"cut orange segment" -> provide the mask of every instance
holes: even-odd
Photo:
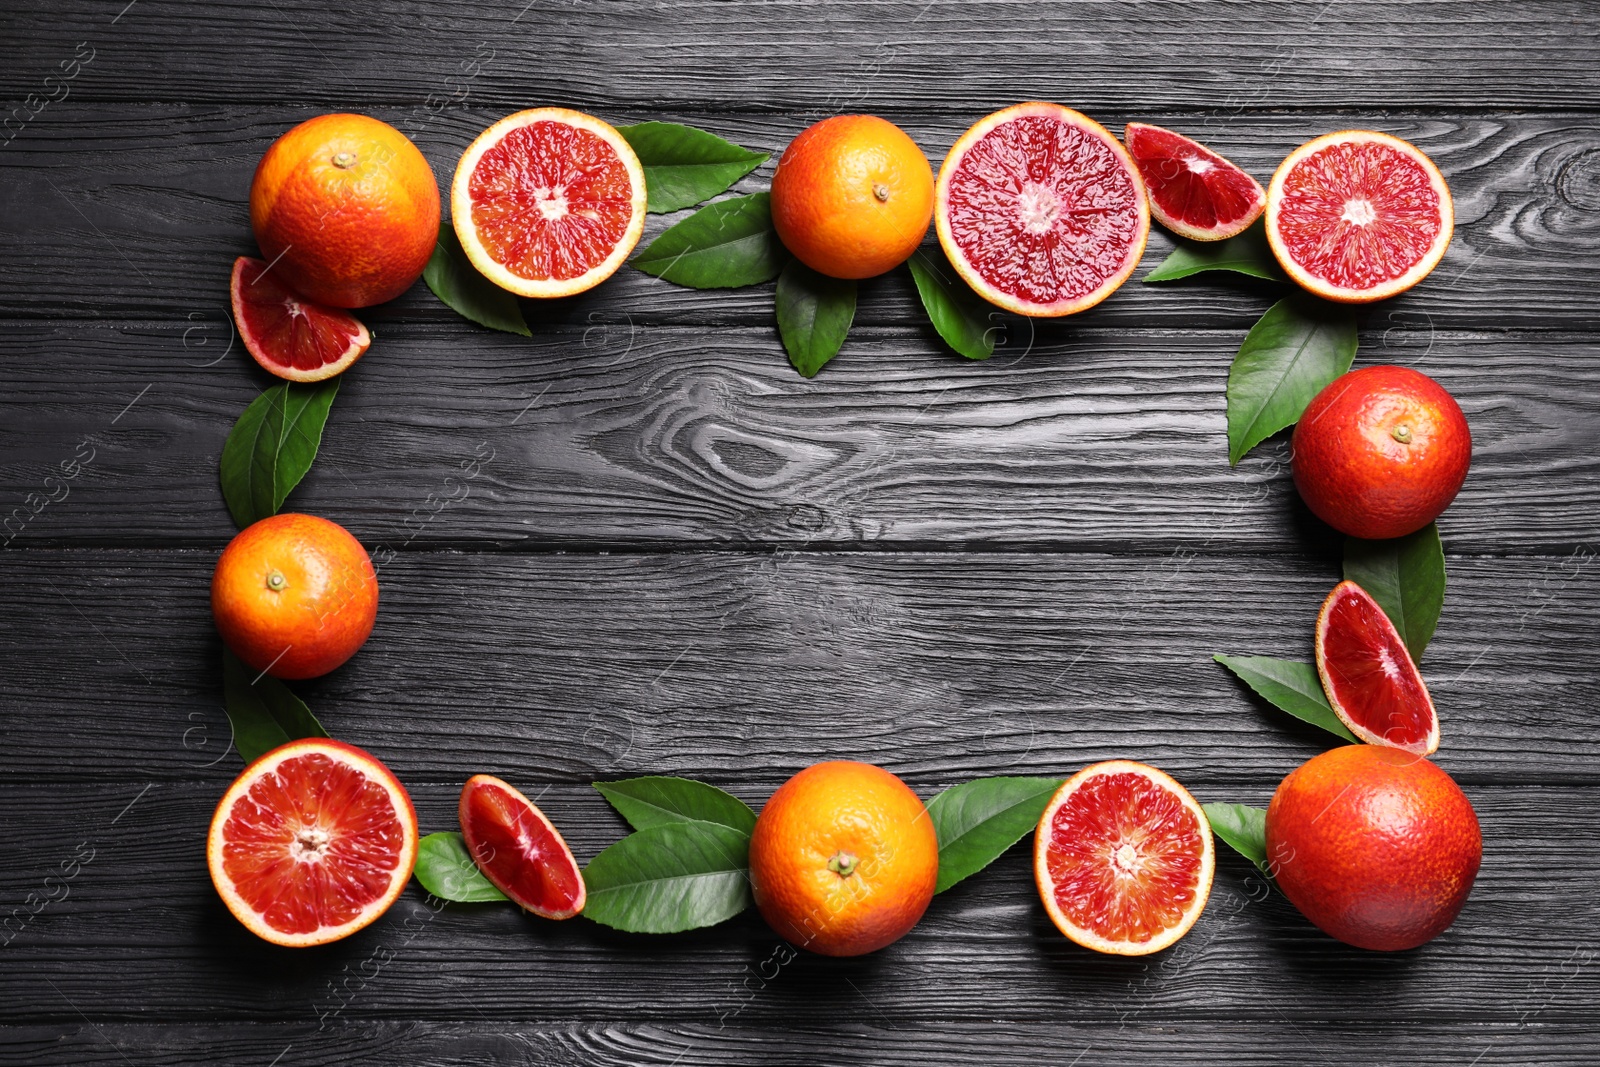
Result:
[[[492,125],[469,146],[458,164],[451,189],[452,222],[464,250],[479,271],[503,288],[525,297],[548,298],[574,295],[598,285],[621,265],[640,239],[645,219],[647,194],[643,167],[632,149],[614,127],[597,118],[566,108],[540,108],[518,112]]]
[[[356,747],[323,737],[287,742],[253,761],[228,789],[215,811],[207,841],[207,861],[213,883],[229,910],[253,933],[274,944],[296,947],[324,944],[349,936],[373,922],[395,902],[411,876],[418,845],[417,820],[407,792],[382,763]]]
[[[1081,946],[1109,954],[1142,955],[1162,950],[1179,940],[1193,925],[1205,907],[1214,875],[1214,846],[1209,824],[1199,804],[1181,785],[1160,770],[1132,761],[1116,760],[1091,765],[1067,780],[1050,800],[1037,826],[1035,846],[1035,879],[1047,913],[1060,931]]]
[[[1267,190],[1266,232],[1279,265],[1301,286],[1324,299],[1349,303],[1378,301],[1409,289],[1434,269],[1445,253],[1453,232],[1453,202],[1446,181],[1426,154],[1400,138],[1373,131],[1347,130],[1324,135],[1297,148],[1280,164]]]
[[[1439,745],[1439,725],[1436,711],[1421,675],[1400,634],[1379,604],[1354,581],[1342,581],[1329,593],[1319,614],[1315,648],[1317,669],[1330,704],[1341,721],[1363,741],[1423,755],[1434,753]]]
[[[489,881],[525,910],[548,919],[568,919],[580,913],[586,901],[586,889],[581,870],[565,841],[549,819],[522,793],[494,775],[478,774],[467,781],[460,796],[458,811],[464,842],[476,865]]]
[[[1261,215],[1265,206],[1265,191],[1253,177],[1224,157],[1196,141],[1166,129],[1132,121],[1125,126],[1124,141],[1144,181],[1150,200],[1151,212],[1161,224],[1181,236],[1200,241],[1223,240],[1243,232]]]
[[[250,355],[266,370],[282,379],[314,383],[337,375],[354,363],[369,347],[371,338],[367,327],[347,311],[314,303],[283,284],[265,261],[243,256],[235,260],[230,283],[230,299],[240,337]]]

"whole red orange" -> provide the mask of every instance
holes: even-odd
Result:
[[[305,679],[325,674],[347,661],[367,639],[375,623],[379,590],[374,568],[364,547],[344,527],[320,517],[288,513],[262,519],[239,533],[220,555],[212,578],[211,599],[215,623],[227,647],[250,668],[284,679]]]
[[[1294,482],[1308,507],[1321,519],[1345,534],[1367,539],[1395,538],[1414,532],[1436,519],[1455,498],[1469,470],[1472,442],[1466,419],[1454,398],[1433,379],[1406,367],[1378,366],[1354,370],[1334,380],[1309,403],[1291,438]]]
[[[359,308],[395,299],[420,277],[437,243],[441,210],[438,186],[427,160],[404,134],[380,120],[356,114],[329,114],[310,119],[282,135],[259,161],[250,192],[250,218],[261,253],[285,283],[314,302],[341,308]]]
[[[1265,826],[1268,859],[1281,890],[1308,919],[1330,936],[1361,948],[1390,951],[1414,948],[1439,935],[1454,921],[1470,891],[1481,860],[1482,846],[1479,824],[1471,804],[1450,776],[1425,758],[1391,748],[1360,744],[1335,748],[1308,761],[1282,780],[1269,806]]]

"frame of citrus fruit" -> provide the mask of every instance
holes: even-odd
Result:
[[[980,118],[952,147],[938,173],[904,130],[873,116],[834,116],[800,133],[779,159],[770,190],[718,198],[768,158],[691,127],[653,121],[621,128],[561,107],[521,111],[492,125],[463,153],[451,184],[452,225],[439,226],[439,196],[426,162],[402,134],[365,116],[327,115],[290,130],[264,156],[251,191],[251,217],[265,259],[240,258],[232,278],[233,308],[250,355],[280,379],[241,414],[221,454],[222,492],[241,531],[219,559],[212,587],[234,743],[250,763],[219,804],[208,841],[208,867],[226,904],[254,933],[284,946],[324,944],[375,922],[412,877],[444,901],[510,901],[548,920],[582,916],[627,931],[668,933],[714,924],[754,906],[783,938],[824,956],[875,952],[906,935],[938,894],[979,871],[1034,830],[1034,876],[1046,913],[1065,936],[1095,951],[1139,956],[1179,940],[1202,914],[1215,871],[1213,832],[1276,881],[1310,919],[1343,941],[1380,950],[1415,946],[1447,929],[1469,892],[1482,848],[1470,802],[1428,756],[1439,746],[1439,719],[1417,665],[1444,600],[1444,557],[1435,522],[1465,480],[1472,442],[1458,405],[1416,371],[1350,370],[1357,336],[1343,304],[1379,299],[1419,282],[1444,255],[1453,223],[1448,185],[1419,149],[1384,133],[1342,130],[1291,151],[1268,188],[1212,150],[1172,130],[1131,122],[1122,141],[1083,113],[1033,101]],[[994,353],[990,307],[1035,318],[1078,313],[1109,297],[1136,269],[1153,215],[1184,241],[1146,282],[1223,269],[1301,287],[1265,314],[1243,343],[1228,383],[1230,461],[1296,422],[1295,482],[1316,514],[1350,533],[1344,577],[1317,619],[1315,664],[1218,654],[1256,694],[1348,742],[1287,776],[1268,810],[1199,802],[1166,773],[1128,760],[1093,764],[1067,779],[991,776],[959,784],[924,802],[890,771],[840,760],[801,769],[758,812],[708,783],[656,775],[594,784],[633,830],[581,868],[554,824],[513,783],[474,774],[459,799],[460,828],[420,836],[405,788],[374,756],[334,740],[280,679],[311,678],[341,665],[366,641],[379,605],[375,571],[362,546],[335,522],[280,511],[313,460],[343,372],[368,349],[372,336],[348,310],[393,297],[420,277],[449,305],[483,326],[529,335],[517,299],[568,296],[604,282],[635,249],[647,213],[697,208],[633,258],[635,268],[680,286],[723,288],[774,282],[777,329],[794,368],[812,378],[842,349],[855,310],[856,282],[908,263],[931,323],[955,353],[976,360]],[[1340,782],[1360,787],[1359,805],[1324,796]]]

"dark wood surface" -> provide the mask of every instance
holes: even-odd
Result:
[[[0,95],[15,108],[86,41],[95,57],[0,153],[0,511],[19,506],[87,436],[94,462],[0,552],[0,688],[8,702],[0,776],[0,902],[9,914],[80,848],[94,857],[0,952],[0,1064],[956,1064],[1594,1064],[1600,1061],[1600,796],[1595,620],[1600,611],[1600,15],[1587,3],[611,3],[594,0],[375,4],[15,0],[0,11]],[[1027,98],[1057,99],[1106,121],[1151,120],[1193,132],[1265,178],[1286,151],[1319,132],[1358,125],[1410,137],[1439,161],[1457,197],[1457,235],[1440,269],[1413,293],[1363,311],[1359,362],[1416,365],[1459,396],[1476,436],[1472,477],[1442,523],[1452,585],[1425,669],[1444,718],[1440,763],[1466,787],[1485,827],[1484,871],[1458,923],[1430,946],[1397,956],[1362,953],[1326,939],[1225,853],[1210,906],[1188,939],[1149,961],[1102,958],[1071,947],[1044,919],[1021,850],[943,896],[906,940],[859,961],[798,958],[767,980],[776,939],[754,915],[686,936],[644,937],[469,905],[431,911],[416,888],[378,925],[339,945],[291,954],[255,941],[223,909],[205,875],[202,839],[211,808],[234,773],[207,600],[209,568],[233,529],[216,488],[216,458],[233,418],[267,381],[229,339],[225,284],[232,257],[252,252],[246,191],[258,155],[289,125],[324,110],[364,110],[410,132],[443,180],[476,131],[512,109],[557,102],[621,121],[683,120],[772,152],[813,120],[842,110],[881,113],[908,128],[934,161],[982,113]],[[317,465],[291,501],[393,550],[374,638],[350,665],[299,690],[334,733],[379,753],[411,787],[425,829],[449,828],[460,781],[486,770],[531,787],[585,861],[624,831],[589,781],[649,772],[703,777],[757,805],[793,770],[823,757],[866,758],[892,767],[924,795],[980,774],[1063,774],[1112,755],[1155,762],[1207,800],[1265,803],[1277,781],[1323,742],[1257,700],[1208,660],[1216,650],[1305,657],[1317,602],[1338,573],[1339,542],[1297,502],[1281,437],[1227,467],[1222,394],[1229,359],[1272,291],[1244,280],[1141,285],[1146,269],[1100,308],[1058,324],[1007,323],[1003,349],[986,365],[959,361],[930,332],[903,273],[867,284],[845,353],[811,383],[787,368],[771,322],[771,289],[694,293],[628,270],[582,298],[527,308],[533,339],[491,333],[456,319],[422,287],[365,315],[380,336],[340,392]],[[485,445],[495,456],[462,500],[422,522],[429,493]],[[1146,265],[1173,244],[1156,228]]]

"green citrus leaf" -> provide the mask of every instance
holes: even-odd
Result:
[[[1271,281],[1288,281],[1271,250],[1266,237],[1264,220],[1259,220],[1239,235],[1222,241],[1200,242],[1178,238],[1175,250],[1142,280],[1147,283],[1175,280],[1210,271],[1229,271]]]
[[[776,287],[776,314],[780,334],[791,363],[803,377],[812,378],[837,354],[846,337],[855,313],[857,288],[855,281],[831,278],[812,270],[797,260],[790,260],[783,268]]]
[[[936,892],[942,892],[990,864],[1035,827],[1052,794],[1062,785],[1059,779],[1024,777],[994,777],[979,779],[952,787],[935,796],[926,806],[937,833],[939,845],[939,862]]]
[[[964,357],[973,360],[987,359],[993,354],[995,346],[991,316],[996,310],[975,293],[950,265],[941,248],[935,245],[919,249],[907,260],[922,303],[936,330],[951,348]]]
[[[648,198],[648,211],[654,213],[670,212],[693,206],[721,193],[769,158],[769,154],[747,150],[703,130],[678,124],[651,121],[629,126],[618,127],[618,131],[634,150],[644,168]]]
[[[631,262],[635,268],[679,285],[700,289],[738,287],[768,282],[778,275],[788,255],[777,236],[771,221],[769,192],[713,202],[665,231]]]
[[[223,448],[219,465],[224,499],[237,525],[243,527],[277,513],[287,496],[309,469],[319,448],[321,435],[340,382],[337,377],[318,383],[285,382],[268,388],[248,406],[235,424]]]
[[[241,528],[274,513],[276,454],[274,435],[267,434],[264,426],[269,409],[277,408],[276,417],[281,424],[281,409],[284,396],[282,387],[273,387],[259,395],[238,418],[226,441],[220,457],[220,475],[224,499],[235,522]]]
[[[278,679],[252,670],[225,648],[223,652],[223,672],[225,707],[232,729],[234,746],[246,763],[289,741],[310,737],[328,737],[327,732],[305,704]]]
[[[478,271],[466,254],[452,226],[442,222],[435,249],[422,275],[433,293],[449,307],[473,322],[494,329],[530,337],[531,332],[524,318],[516,295],[498,286]]]
[[[1358,738],[1342,723],[1328,702],[1316,669],[1312,664],[1255,656],[1232,656],[1217,654],[1212,658],[1234,673],[1254,691],[1275,706],[1304,721],[1321,728],[1348,742],[1359,742]]]
[[[1436,524],[1430,523],[1427,527],[1405,537],[1378,541],[1346,538],[1343,571],[1345,579],[1354,581],[1374,598],[1396,627],[1414,659],[1420,659],[1435,630],[1444,599],[1446,587],[1445,557]]]
[[[753,904],[748,873],[749,835],[730,827],[702,821],[663,823],[634,833],[597,854],[583,873],[588,897],[583,914],[601,924],[625,931],[647,933],[671,933],[713,925],[735,916]]]
[[[1211,803],[1201,805],[1214,834],[1230,847],[1250,861],[1265,875],[1272,876],[1268,865],[1265,835],[1266,810],[1240,804],[1222,803]]]
[[[439,832],[426,835],[419,841],[414,876],[426,891],[443,900],[465,903],[508,901],[507,897],[486,878],[475,864],[460,832]]]
[[[1236,464],[1256,444],[1296,422],[1312,398],[1335,378],[1349,370],[1358,347],[1354,314],[1347,308],[1305,297],[1290,297],[1275,303],[1250,330],[1230,369],[1227,390],[1227,412],[1230,464]]]
[[[727,793],[705,783],[677,777],[646,776],[625,780],[593,783],[594,787],[615,807],[635,830],[644,830],[654,826],[685,822],[704,822],[725,826],[748,835],[754,830],[756,815],[748,805]]]

